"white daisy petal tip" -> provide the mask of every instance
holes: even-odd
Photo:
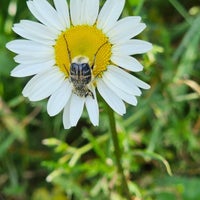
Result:
[[[75,127],[69,124],[64,123],[64,129],[69,129]]]
[[[151,51],[153,48],[153,44],[149,42],[146,42],[146,43],[148,47],[147,46],[147,51],[145,52]]]
[[[15,67],[10,73],[10,76],[15,77],[23,77],[25,76],[20,76],[17,70],[16,69]]]
[[[10,50],[10,43],[12,42],[9,42],[5,45],[8,50]]]
[[[11,41],[6,44],[6,48],[11,51],[14,52],[13,48],[15,48],[16,47],[15,42],[17,40],[12,40],[14,41]]]
[[[10,72],[10,76],[15,77],[19,77],[15,75],[14,69]]]
[[[69,129],[73,127],[75,127],[71,125],[70,122],[63,117],[63,123],[64,129]]]
[[[141,88],[147,90],[151,88],[152,87],[148,84],[146,82],[144,86],[145,87]]]

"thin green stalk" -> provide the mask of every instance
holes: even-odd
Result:
[[[169,0],[169,1],[182,16],[188,23],[189,24],[193,23],[192,22],[190,16],[186,10],[179,1],[175,0]]]
[[[134,13],[135,15],[139,15],[142,9],[143,5],[145,2],[145,0],[140,0],[137,7],[136,8],[136,9]]]
[[[120,173],[122,185],[122,189],[126,196],[128,200],[131,200],[131,194],[130,194],[126,178],[124,174],[124,171],[121,162],[122,153],[120,148],[119,141],[116,129],[116,124],[113,111],[109,106],[107,106],[108,114],[109,118],[110,126],[111,135],[114,147],[114,151],[116,159],[117,166],[118,170],[119,175]]]

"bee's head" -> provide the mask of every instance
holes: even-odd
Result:
[[[75,56],[77,57],[73,58],[72,63],[81,64],[85,63],[89,64],[89,58],[88,58],[85,56]]]

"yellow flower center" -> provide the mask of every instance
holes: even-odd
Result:
[[[55,47],[55,54],[56,64],[60,69],[61,71],[65,73],[66,77],[69,77],[70,65],[70,56],[72,61],[76,56],[83,56],[88,58],[90,67],[93,63],[94,65],[92,72],[94,77],[101,76],[102,72],[106,70],[107,66],[110,62],[111,52],[111,45],[108,40],[105,34],[94,26],[82,25],[78,25],[80,26],[75,26],[68,29],[59,36],[56,42]]]

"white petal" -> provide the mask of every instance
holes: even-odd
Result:
[[[68,5],[66,0],[54,0],[54,4],[56,8],[57,12],[63,19],[65,23],[65,28],[69,28],[70,26],[70,21],[69,14]]]
[[[126,55],[121,55],[113,54],[111,57],[112,62],[113,62],[117,65],[123,68],[134,72],[138,72],[143,70],[143,66],[134,58],[130,56]]]
[[[81,15],[81,20],[82,18],[81,22],[84,24],[93,25],[95,22],[96,21],[99,10],[99,0],[86,0],[84,1],[83,2],[83,3]]]
[[[100,29],[102,29],[104,33],[108,33],[107,32],[116,22],[121,14],[122,11],[125,3],[125,0],[107,0],[104,5],[99,14],[97,21],[97,27]]]
[[[49,45],[53,45],[55,44],[55,40],[57,37],[57,35],[52,33],[47,27],[39,23],[26,20],[21,20],[19,24],[15,24],[13,28],[13,31],[19,35],[27,39],[38,42],[44,44]]]
[[[62,84],[59,89],[54,92],[50,97],[48,101],[47,107],[47,111],[50,116],[54,116],[58,114],[66,105],[71,95],[72,91],[72,90],[71,86],[68,80],[65,80]]]
[[[110,39],[110,41],[112,44],[116,44],[121,43],[130,39],[137,35],[145,29],[146,25],[143,23],[139,23],[139,22],[141,18],[139,17],[127,17],[118,21],[110,30],[107,34]]]
[[[81,17],[82,1],[80,0],[70,0],[70,11],[72,24],[75,25],[73,26],[81,24]]]
[[[112,49],[112,53],[114,54],[123,55],[129,55],[140,54],[145,53],[152,49],[152,44],[148,42],[136,39],[131,39],[133,40],[127,40],[129,41],[119,44],[113,45]]]
[[[103,75],[103,80],[108,87],[119,97],[128,103],[135,106],[136,104],[137,106],[137,101],[136,97],[131,94],[129,94],[119,88],[118,85],[114,85],[111,81],[104,76]]]
[[[32,101],[38,101],[48,97],[49,96],[57,90],[63,82],[65,77],[63,73],[56,67],[54,67],[50,70],[48,70],[36,75],[29,81],[25,87],[22,92],[25,97],[27,97]]]
[[[22,26],[27,28],[25,29],[27,30],[31,29],[31,31],[35,31],[33,32],[38,34],[39,35],[44,34],[46,34],[42,36],[42,37],[50,39],[57,39],[57,38],[60,33],[61,32],[51,27],[47,27],[47,26],[37,22],[29,20],[20,20],[20,24],[24,25]],[[39,30],[39,33],[38,32]]]
[[[27,4],[29,8],[29,9],[32,13],[38,20],[44,24],[49,27],[52,27],[60,31],[64,29],[66,27],[63,27],[62,21],[53,7],[45,0],[34,0],[32,1],[28,1]]]
[[[39,64],[45,62],[47,62],[51,60],[54,60],[55,63],[55,61],[53,57],[52,58],[48,56],[44,55],[40,55],[40,56],[32,54],[28,55],[29,54],[25,55],[20,55],[22,54],[15,56],[14,59],[16,63],[20,63],[24,65],[28,65]]]
[[[109,74],[113,74],[115,76],[119,78],[120,76],[123,80],[124,78],[124,82],[126,79],[127,81],[126,83],[130,85],[131,85],[132,88],[134,84],[135,85],[143,89],[148,89],[151,87],[148,84],[142,81],[135,77],[136,76],[131,75],[123,70],[117,67],[109,66],[108,67],[108,68],[110,72]]]
[[[123,70],[115,66],[108,66],[107,71],[102,75],[104,76],[115,85],[116,85],[122,90],[129,94],[137,96],[139,96],[141,95],[141,91],[137,86],[133,79],[132,80],[132,75],[129,74]]]
[[[80,118],[83,111],[84,104],[85,102],[85,98],[77,96],[76,94],[72,94],[71,98],[70,107],[70,122],[72,126],[76,126],[78,122],[78,121]]]
[[[132,76],[132,78],[138,87],[139,87],[143,89],[149,89],[150,87],[150,85],[142,81],[134,76]]]
[[[68,129],[72,127],[70,120],[70,99],[64,108],[63,115],[63,124],[65,129]]]
[[[95,22],[98,14],[99,8],[99,0],[71,0],[70,3],[70,8],[72,24],[75,25],[85,24],[89,25],[93,25]]]
[[[35,74],[40,73],[48,69],[51,69],[55,63],[55,61],[53,60],[48,60],[50,61],[40,63],[38,64],[27,65],[21,64],[14,68],[11,72],[11,76],[18,77],[23,77],[35,75]]]
[[[24,55],[28,54],[32,54],[36,53],[38,56],[42,54],[42,55],[46,55],[53,56],[54,54],[54,50],[52,46],[50,46],[44,45],[33,41],[27,40],[20,39],[12,41],[8,43],[7,43],[6,47],[10,50],[18,54],[24,54]]]
[[[86,103],[86,108],[88,112],[89,117],[91,121],[94,126],[98,126],[99,124],[99,109],[96,96],[95,90],[94,88],[92,89],[91,90],[94,96],[94,100],[92,97],[88,95],[86,98],[85,105]]]
[[[125,114],[126,110],[124,102],[110,89],[107,86],[102,79],[98,79],[97,82],[97,88],[99,92],[104,99],[111,108],[116,112],[121,115]]]

